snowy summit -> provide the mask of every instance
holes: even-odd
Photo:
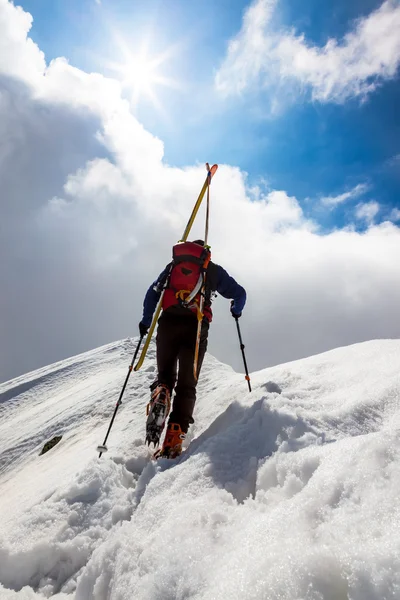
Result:
[[[124,340],[63,361],[0,385],[0,600],[62,600],[310,600],[387,600],[400,598],[400,438],[400,340],[369,341],[253,373],[251,394],[243,377],[207,354],[199,384],[195,420],[180,458],[154,462],[144,441],[145,409],[155,369],[153,344],[142,370],[132,375],[108,442],[109,452],[99,459],[95,447],[102,442],[133,352],[135,340]],[[38,456],[45,442],[56,435],[63,435],[61,442],[43,456]]]

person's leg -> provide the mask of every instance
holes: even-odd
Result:
[[[156,342],[157,352],[157,365],[158,369],[157,378],[150,386],[151,394],[151,398],[147,408],[146,433],[146,442],[149,444],[153,443],[157,446],[164,427],[164,425],[170,411],[172,390],[175,384],[179,346],[179,338],[174,319],[167,313],[163,313],[159,320]]]
[[[175,385],[177,374],[177,365],[179,350],[179,327],[175,316],[167,313],[163,313],[159,320],[156,341],[157,365],[157,379],[155,384],[166,384],[171,394]]]
[[[182,320],[182,326],[179,352],[178,356],[179,364],[178,377],[172,411],[170,415],[169,423],[176,423],[180,425],[182,432],[186,433],[191,423],[193,423],[193,414],[196,398],[196,389],[197,381],[194,375],[193,369],[197,328],[197,320],[186,318],[188,319]],[[202,326],[199,349],[198,364],[198,374],[199,374],[207,347],[208,333],[209,326],[208,322],[204,320]]]

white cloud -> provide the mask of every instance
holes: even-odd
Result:
[[[367,184],[359,184],[347,192],[345,192],[337,196],[332,196],[322,197],[320,200],[323,205],[334,208],[338,205],[358,197],[362,195],[368,191],[369,187]]]
[[[15,6],[7,0],[0,0],[0,73],[7,74],[18,78],[26,82],[37,82],[39,77],[42,76],[45,68],[45,62],[44,55],[33,41],[27,36],[32,24],[32,16],[26,12],[19,6]]]
[[[216,76],[216,87],[224,94],[239,93],[247,89],[259,86],[277,86],[289,81],[311,88],[312,98],[324,102],[342,102],[349,98],[356,97],[364,98],[385,80],[393,78],[396,74],[400,63],[400,4],[395,0],[387,0],[376,10],[367,16],[356,21],[342,40],[332,38],[322,47],[315,46],[307,42],[303,34],[298,34],[294,31],[274,30],[271,23],[271,17],[278,0],[256,0],[245,13],[241,30],[235,38],[230,42],[226,56]]]
[[[370,202],[358,204],[355,211],[355,215],[358,220],[364,220],[368,223],[371,224],[374,220],[380,210],[380,205],[375,201],[370,201]]]
[[[12,61],[0,66],[1,105],[0,109],[0,179],[2,183],[2,234],[0,241],[2,291],[0,305],[2,319],[0,379],[5,378],[111,340],[136,334],[145,290],[169,260],[172,245],[180,236],[205,175],[204,165],[174,168],[163,163],[163,143],[143,128],[121,96],[119,83],[96,74],[87,74],[59,59],[41,67],[42,53],[25,37],[30,20],[17,8],[0,0],[0,36],[4,51],[13,53]],[[390,223],[368,227],[366,232],[344,231],[319,236],[315,223],[306,219],[297,200],[282,190],[264,192],[261,186],[254,201],[254,191],[247,188],[245,174],[237,168],[222,164],[212,184],[210,236],[214,258],[248,289],[248,303],[241,323],[251,369],[307,355],[335,346],[374,337],[400,336],[398,309],[400,301],[400,276],[398,258],[400,250],[400,229]],[[210,336],[210,349],[222,360],[241,366],[241,357],[227,302],[219,297],[215,305],[215,319]],[[195,238],[203,234],[204,211],[192,231]],[[36,78],[30,75],[31,65],[39,65]],[[12,23],[14,35],[7,35]]]
[[[393,208],[391,212],[389,218],[390,220],[395,222],[400,221],[400,209],[396,208]]]

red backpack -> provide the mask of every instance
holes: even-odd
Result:
[[[196,243],[190,242],[183,242],[173,246],[173,256],[172,267],[167,286],[164,292],[162,307],[164,311],[173,306],[180,306],[188,309],[199,315],[201,293],[211,255],[210,250]],[[211,309],[204,305],[204,315],[210,322],[212,317]]]

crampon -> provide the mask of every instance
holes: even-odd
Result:
[[[168,458],[172,459],[176,458],[181,455],[182,451],[182,444],[186,436],[186,435],[181,429],[180,425],[175,423],[169,423],[167,429],[165,436],[164,442],[162,448],[158,449],[153,455],[153,459],[164,458]]]
[[[146,442],[149,446],[152,442],[155,448],[159,443],[160,437],[164,428],[170,409],[171,402],[170,397],[170,392],[167,386],[162,384],[156,384],[152,391],[151,400],[147,406],[146,437]]]

